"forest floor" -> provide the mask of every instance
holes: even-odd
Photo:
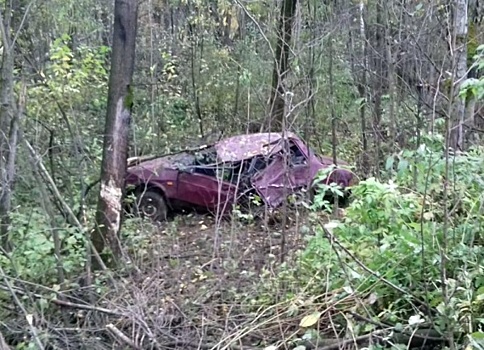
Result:
[[[296,254],[304,245],[304,232],[308,232],[305,220],[288,220],[284,228],[280,222],[274,222],[268,227],[260,223],[242,223],[238,220],[228,221],[218,221],[212,216],[191,214],[178,216],[173,220],[156,227],[149,224],[134,234],[128,234],[126,243],[137,239],[136,250],[131,251],[133,267],[125,278],[117,278],[115,286],[105,296],[101,305],[122,315],[111,322],[143,348],[154,342],[154,348],[180,349],[263,349],[277,342],[289,344],[292,339],[302,336],[299,324],[305,312],[290,313],[292,302],[286,301],[293,291],[293,285],[275,283],[278,268],[282,262],[289,266],[297,263]],[[307,313],[314,312],[313,308],[308,308]],[[122,337],[118,337],[119,342],[123,343]]]
[[[180,215],[160,225],[137,219],[126,220],[122,241],[131,260],[114,273],[105,272],[97,274],[93,285],[47,296],[47,288],[39,290],[53,308],[39,312],[39,332],[49,349],[236,349],[295,349],[302,344],[308,349],[337,349],[339,344],[314,343],[315,338],[308,337],[308,328],[300,327],[301,319],[318,313],[322,316],[310,322],[317,334],[328,334],[328,338],[339,338],[342,330],[333,324],[332,317],[337,317],[341,309],[354,306],[356,301],[350,297],[335,301],[332,292],[321,291],[319,296],[306,296],[300,278],[294,272],[299,261],[297,257],[311,233],[307,215],[290,213],[284,228],[279,219],[266,226],[261,221],[250,223],[239,219],[229,220],[217,220],[213,216],[196,214]],[[9,322],[9,341],[29,327],[25,319],[12,316],[15,322]],[[281,271],[286,277],[280,278]]]

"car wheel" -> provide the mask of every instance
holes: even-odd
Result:
[[[168,212],[168,208],[165,200],[162,194],[157,191],[150,189],[144,189],[144,188],[137,191],[136,196],[136,212],[138,216],[152,220],[161,222],[166,220]]]

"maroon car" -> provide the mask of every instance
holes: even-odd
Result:
[[[202,146],[196,149],[149,159],[136,158],[128,160],[128,170],[126,180],[127,194],[135,194],[137,214],[159,221],[166,219],[169,211],[185,207],[205,209],[217,213],[230,212],[234,205],[244,206],[250,203],[255,196],[262,203],[271,208],[279,207],[289,195],[314,188],[314,181],[319,171],[332,166],[333,162],[331,158],[317,155],[299,138],[294,133],[258,133],[230,137],[208,146]],[[355,178],[352,172],[339,168],[332,171],[324,181],[330,183],[334,182],[346,189],[353,184]]]

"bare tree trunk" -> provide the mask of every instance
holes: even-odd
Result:
[[[454,7],[453,20],[453,29],[454,37],[452,51],[454,68],[453,85],[451,99],[453,102],[451,120],[450,143],[450,147],[456,150],[463,150],[463,126],[465,115],[465,100],[459,97],[459,90],[467,74],[467,42],[468,20],[468,0],[455,0],[453,3]]]
[[[137,26],[138,0],[115,0],[113,43],[109,84],[108,102],[103,149],[103,155],[101,173],[101,182],[96,221],[96,228],[91,234],[91,238],[97,251],[102,252],[106,241],[113,252],[114,262],[119,261],[122,253],[118,235],[121,229],[122,209],[122,200],[124,189],[124,179],[127,165],[128,139],[131,117],[131,110],[133,102],[133,94],[131,83],[134,67]]]
[[[387,74],[389,102],[389,118],[390,124],[389,133],[391,144],[390,151],[394,152],[396,141],[396,128],[395,105],[395,87],[394,76],[395,72],[394,67],[394,57],[392,47],[393,46],[391,32],[391,24],[389,18],[390,14],[390,10],[393,5],[392,1],[389,0],[384,2],[385,28],[386,57],[388,67]]]
[[[271,108],[271,113],[269,123],[269,128],[273,121],[275,122],[277,128],[281,128],[283,124],[283,120],[285,113],[285,92],[284,81],[287,75],[289,67],[289,57],[290,45],[292,34],[292,26],[294,19],[296,8],[297,0],[283,0],[281,7],[277,42],[275,54],[275,59],[272,80],[272,89],[270,102]]]
[[[375,39],[375,49],[372,56],[372,69],[375,73],[372,80],[373,94],[373,131],[375,146],[375,174],[378,179],[380,176],[380,163],[382,156],[382,129],[381,125],[383,113],[382,102],[382,98],[386,83],[386,78],[384,65],[385,49],[385,39],[381,29],[384,25],[383,20],[383,10],[382,2],[387,0],[380,0],[375,3],[376,9],[376,25],[374,29]]]
[[[17,129],[11,130],[11,127],[18,126],[14,117],[13,95],[14,75],[14,54],[10,32],[10,27],[12,11],[7,0],[5,11],[5,18],[0,14],[0,30],[3,46],[2,61],[0,71],[0,231],[1,243],[4,248],[8,248],[8,230],[10,219],[10,212],[12,189],[15,171],[15,149],[12,149],[10,143],[15,142],[14,148],[16,147]]]
[[[359,7],[359,26],[361,45],[361,53],[363,62],[360,77],[358,79],[357,87],[361,102],[359,111],[361,132],[362,132],[362,150],[361,167],[365,175],[367,175],[369,171],[369,153],[367,132],[366,113],[366,108],[368,101],[367,85],[368,57],[368,44],[366,32],[365,17],[365,1],[360,0]],[[352,64],[354,67],[354,59]],[[354,72],[356,70],[353,66]]]
[[[328,65],[329,85],[329,94],[331,117],[332,146],[332,156],[333,162],[337,167],[337,122],[335,108],[334,80],[333,67],[333,57],[334,53],[333,48],[333,38],[331,35],[328,40],[328,45],[329,61]],[[338,212],[339,202],[339,197],[335,192],[334,196],[333,217],[336,218]]]

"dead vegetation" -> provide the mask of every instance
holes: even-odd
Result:
[[[2,298],[11,298],[14,294],[19,303],[4,312],[2,319],[17,320],[2,324],[1,330],[9,344],[14,344],[33,336],[28,324],[34,327],[39,341],[47,349],[104,349],[121,348],[144,349],[239,349],[261,348],[297,335],[302,314],[290,312],[292,303],[285,301],[292,287],[270,291],[270,280],[279,265],[283,236],[287,264],[294,264],[294,254],[303,246],[303,224],[291,225],[285,228],[274,226],[270,232],[256,224],[242,224],[236,221],[216,223],[214,217],[195,215],[179,217],[158,227],[141,221],[128,222],[125,232],[124,247],[136,247],[130,251],[131,260],[120,273],[114,276],[99,275],[94,286],[88,288],[73,284],[71,289],[59,291],[59,287],[34,286],[14,279],[5,279],[1,289],[7,292]],[[35,306],[35,310],[29,310],[24,317],[13,317],[24,302]],[[307,310],[317,307],[328,308],[327,296],[323,296]],[[278,301],[272,307],[268,301]]]

